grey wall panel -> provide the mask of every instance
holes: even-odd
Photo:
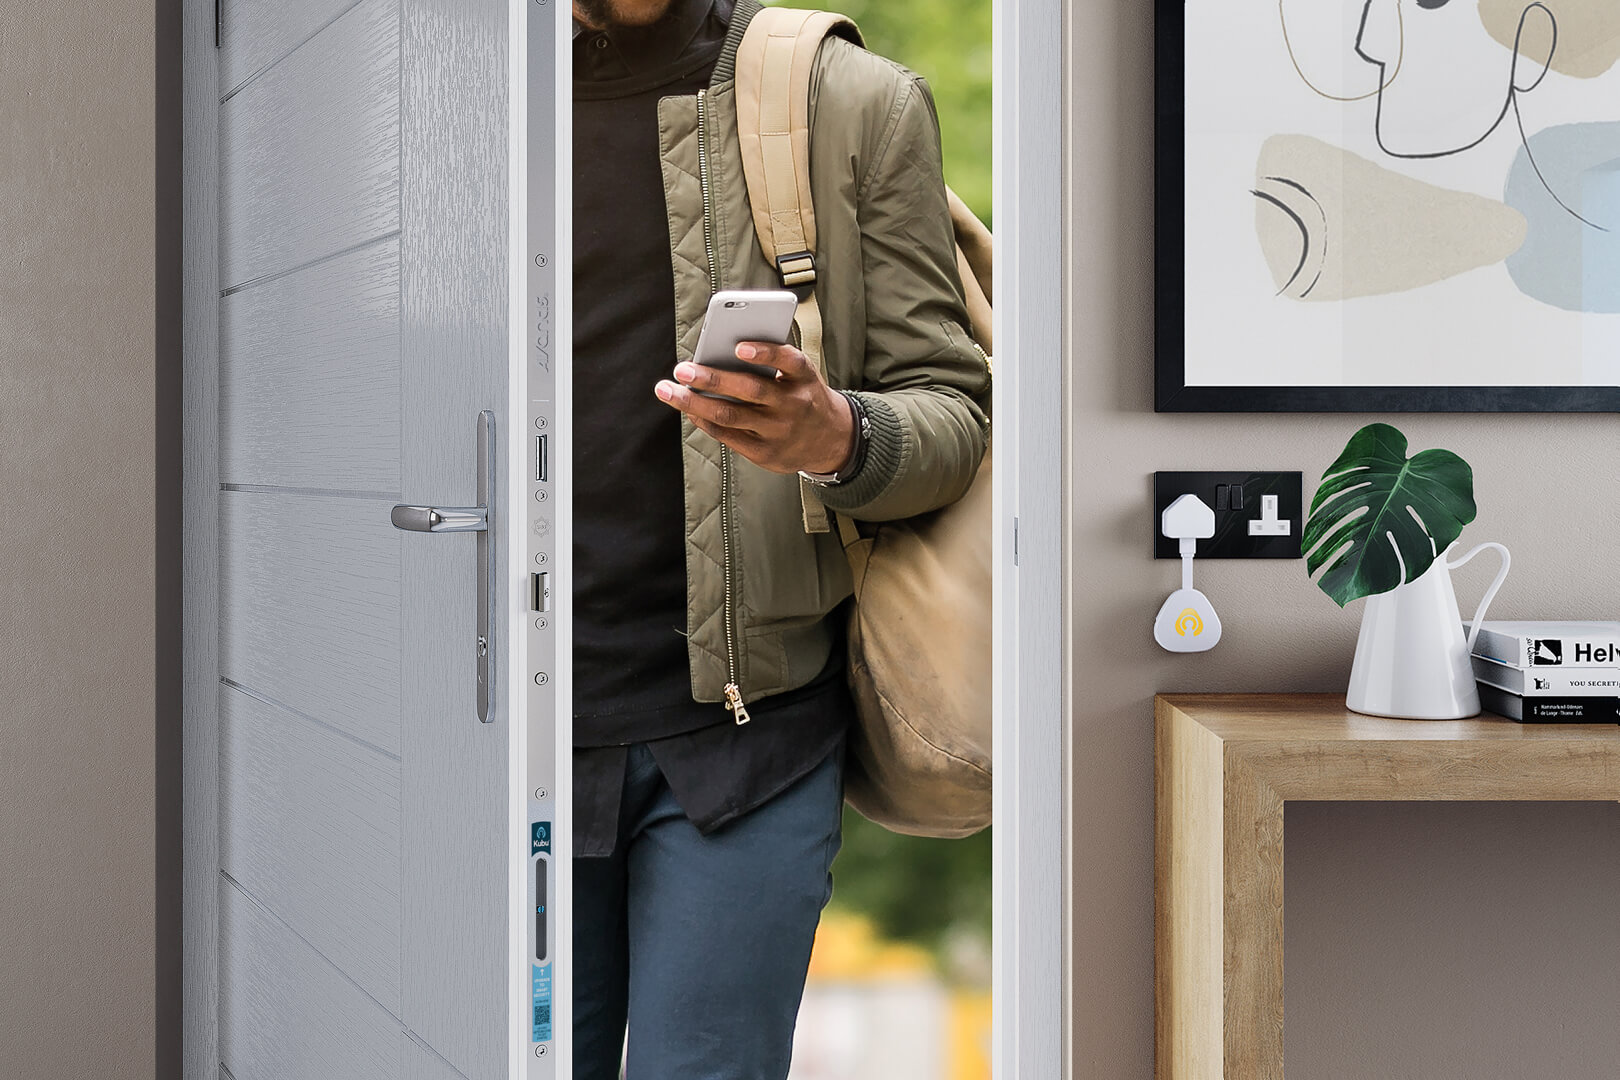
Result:
[[[221,94],[228,94],[239,89],[242,83],[282,60],[361,0],[219,0],[221,7],[220,83]]]
[[[399,1012],[400,924],[399,762],[317,723],[226,686],[222,690],[220,827],[222,867],[393,1013]]]
[[[295,486],[373,492],[399,491],[399,243],[391,238],[226,296],[221,303],[221,481],[232,484]]]
[[[400,1023],[297,935],[227,879],[221,877],[221,1057],[235,1080],[396,1080],[400,1075]]]
[[[297,51],[224,103],[221,112],[221,279],[225,289],[341,251],[398,229],[399,111],[398,0],[365,0]]]
[[[507,6],[504,0],[405,0],[403,21],[402,300],[404,491],[410,499],[474,499],[476,415],[486,408],[497,414],[496,446],[506,444],[507,394]],[[406,879],[404,1017],[410,1028],[471,1080],[506,1078],[507,958],[507,749],[514,718],[505,700],[506,672],[498,672],[492,724],[479,724],[476,713],[474,548],[471,537],[407,535],[404,542],[404,710],[402,715],[403,849]],[[507,499],[494,505],[492,563],[504,570]],[[504,661],[510,629],[499,604],[491,650]]]
[[[399,751],[400,657],[400,535],[389,522],[389,502],[291,493],[225,491],[221,493],[221,676],[397,755]],[[471,537],[423,536],[441,543],[471,542]],[[473,577],[470,554],[465,569],[469,584]]]
[[[407,1032],[401,1034],[401,1049],[403,1070],[400,1080],[466,1080],[465,1076],[453,1067],[429,1047]]]

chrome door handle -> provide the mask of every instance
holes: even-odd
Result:
[[[391,514],[392,525],[402,530],[424,532],[452,532],[483,531],[488,529],[488,515],[487,506],[442,508],[429,506],[395,505]]]
[[[476,649],[477,709],[480,722],[491,723],[491,696],[494,679],[495,650],[492,646],[490,615],[495,608],[494,564],[490,557],[490,496],[495,489],[494,414],[490,409],[479,414],[477,437],[477,493],[479,505],[472,507],[439,507],[401,504],[392,507],[391,523],[400,530],[432,533],[451,532],[472,532],[476,534],[477,578],[479,582]]]

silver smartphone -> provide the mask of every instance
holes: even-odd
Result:
[[[775,378],[776,368],[740,361],[735,355],[737,345],[747,341],[783,344],[788,343],[798,300],[794,293],[784,290],[723,290],[711,296],[693,359],[696,363],[723,370],[748,372],[770,378]]]

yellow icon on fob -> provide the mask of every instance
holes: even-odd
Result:
[[[1194,637],[1200,636],[1203,632],[1204,626],[1203,621],[1196,609],[1189,607],[1182,611],[1175,624],[1175,628],[1178,635],[1185,637],[1190,633]]]

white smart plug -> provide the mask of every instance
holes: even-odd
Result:
[[[1211,649],[1219,642],[1222,632],[1221,621],[1205,594],[1194,588],[1183,588],[1175,591],[1168,597],[1155,619],[1154,636],[1159,645],[1168,651],[1180,653],[1203,652]]]
[[[1215,524],[1214,511],[1194,494],[1183,494],[1161,514],[1161,530],[1166,537],[1179,540],[1182,563],[1182,587],[1169,596],[1157,614],[1154,625],[1155,640],[1167,651],[1185,653],[1208,651],[1219,642],[1222,632],[1221,620],[1207,597],[1193,586],[1193,562],[1197,539],[1213,537]]]

